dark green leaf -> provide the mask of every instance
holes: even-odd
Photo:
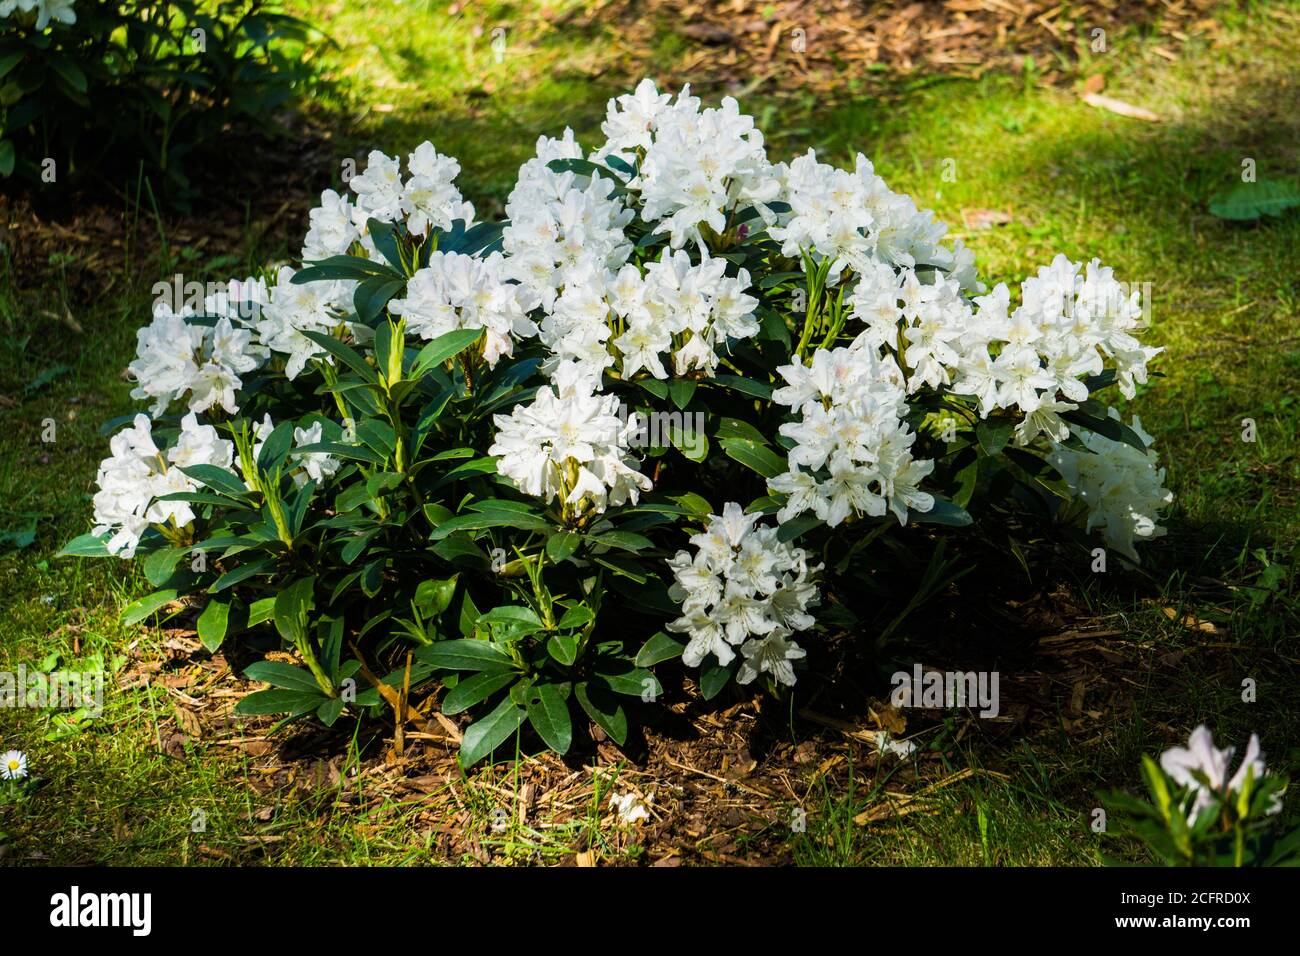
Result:
[[[557,686],[551,684],[539,684],[532,688],[526,710],[529,721],[542,739],[551,749],[560,754],[566,753],[572,742],[572,727],[567,702]]]
[[[212,598],[197,620],[197,632],[200,640],[207,650],[214,652],[219,648],[227,633],[230,615],[230,603]]]
[[[615,693],[625,696],[643,698],[649,695],[653,700],[662,694],[662,687],[652,673],[645,668],[614,665],[606,663],[599,666],[593,680],[598,681]]]
[[[461,743],[460,760],[463,767],[468,768],[488,756],[500,745],[517,732],[526,717],[526,712],[507,697],[489,714],[473,724],[465,732]]]
[[[441,710],[446,715],[454,715],[480,703],[518,678],[516,672],[477,673],[462,679],[444,698],[441,704]]]
[[[294,643],[300,643],[306,639],[308,613],[314,606],[314,594],[315,576],[299,578],[279,592],[275,599],[273,617],[277,629],[283,638]]]
[[[709,383],[736,391],[765,400],[770,400],[773,388],[770,384],[760,382],[750,378],[733,375],[718,375],[708,380]]]
[[[547,642],[547,650],[551,657],[565,666],[571,666],[576,659],[579,637],[575,634],[555,634]]]
[[[942,525],[956,527],[964,527],[972,524],[973,520],[970,514],[961,506],[936,496],[933,507],[929,512],[922,512],[909,509],[909,519],[916,523]]]
[[[444,334],[434,339],[424,346],[418,354],[410,372],[412,378],[417,379],[430,369],[454,357],[479,340],[483,334],[483,329],[458,329]]]
[[[685,410],[689,404],[696,390],[697,382],[692,379],[671,379],[668,384],[668,391],[673,403],[678,409]]]
[[[766,478],[773,478],[787,470],[786,460],[773,452],[770,448],[748,439],[738,438],[730,438],[721,442],[724,451],[730,457]]]
[[[546,554],[554,564],[560,564],[576,551],[581,541],[581,536],[573,532],[560,531],[552,534],[546,540]]]
[[[306,669],[285,663],[273,661],[259,661],[248,666],[244,672],[244,677],[249,680],[263,681],[281,689],[321,694],[322,690],[313,675]]]
[[[129,625],[135,624],[151,616],[164,606],[176,600],[179,593],[171,588],[145,596],[133,602],[123,609],[121,616],[122,623]]]
[[[643,668],[652,666],[667,660],[679,658],[684,649],[684,645],[661,630],[647,640],[638,653],[635,660],[636,665]]]
[[[702,697],[706,700],[710,700],[718,694],[725,687],[731,676],[730,668],[714,664],[704,666],[701,671],[699,679],[699,684]]]
[[[414,651],[416,658],[441,669],[492,672],[515,669],[514,663],[508,655],[495,645],[485,640],[466,639],[440,641]]]
[[[1240,182],[1216,195],[1209,204],[1210,211],[1220,218],[1241,221],[1257,220],[1262,216],[1280,216],[1283,211],[1300,206],[1300,187],[1289,181],[1259,180],[1253,182]]]
[[[580,704],[589,717],[608,734],[611,739],[621,746],[626,742],[628,727],[626,713],[617,698],[606,689],[600,686],[582,682],[575,685],[574,692]]]
[[[615,548],[634,553],[654,547],[653,542],[641,535],[630,532],[614,530],[586,536],[588,542],[592,544]]]
[[[180,468],[183,473],[204,485],[220,493],[236,499],[244,499],[248,494],[248,489],[234,473],[226,469],[206,464],[198,464]]]
[[[367,382],[377,384],[378,380],[377,374],[374,368],[366,362],[362,356],[349,346],[328,334],[312,331],[305,331],[301,333],[358,374]]]
[[[997,455],[1007,444],[1013,434],[1015,423],[1008,419],[1002,418],[982,419],[976,426],[976,438],[987,455]]]
[[[242,699],[235,705],[234,714],[245,716],[255,716],[285,713],[299,715],[318,708],[329,700],[318,688],[313,692],[284,690],[279,688],[252,693]]]
[[[110,556],[104,541],[100,538],[92,534],[83,534],[70,541],[57,553],[55,557],[106,557]]]

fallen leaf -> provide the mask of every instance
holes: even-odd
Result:
[[[1197,630],[1209,634],[1217,635],[1223,633],[1214,623],[1200,619],[1190,614],[1185,615],[1179,619],[1177,610],[1172,607],[1166,607],[1161,610],[1166,617],[1188,629]]]
[[[174,705],[173,710],[179,728],[185,735],[197,739],[202,737],[202,726],[197,716],[187,709]]]
[[[1080,97],[1084,102],[1091,106],[1109,111],[1118,115],[1150,122],[1161,122],[1161,117],[1147,109],[1127,103],[1123,101],[1095,93],[1086,92]]]
[[[964,209],[960,212],[967,228],[976,230],[989,229],[995,226],[1009,224],[1012,220],[1011,214],[1002,211],[989,209]]]

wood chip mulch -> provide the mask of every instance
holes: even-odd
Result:
[[[1069,65],[1085,50],[1096,60],[1106,52],[1092,52],[1102,30],[1110,53],[1123,32],[1134,29],[1160,38],[1159,55],[1176,60],[1180,46],[1194,36],[1212,36],[1219,27],[1209,12],[1220,5],[1214,0],[1082,0],[1078,2],[987,0],[720,0],[605,0],[552,18],[557,26],[577,25],[604,29],[608,41],[617,47],[630,74],[640,71],[702,85],[721,84],[745,91],[843,94],[847,83],[873,85],[879,79],[937,74],[978,77],[991,70],[1020,71],[1031,56],[1046,83],[1070,79]],[[659,42],[675,33],[673,43]]]
[[[1059,588],[1007,602],[1000,611],[1020,620],[1020,629],[1008,642],[970,645],[970,634],[953,630],[950,642],[916,652],[944,669],[1000,669],[1001,714],[990,720],[966,710],[898,710],[888,703],[889,684],[836,663],[855,642],[813,648],[819,672],[835,675],[819,684],[808,674],[792,729],[787,706],[758,694],[740,693],[719,703],[702,702],[688,673],[664,678],[667,700],[639,715],[648,725],[621,749],[593,725],[575,728],[575,748],[564,758],[548,752],[525,752],[521,761],[460,771],[456,753],[467,719],[438,714],[435,695],[422,702],[426,715],[408,721],[399,754],[390,717],[362,725],[358,761],[347,758],[353,725],[346,717],[333,731],[302,723],[272,735],[273,719],[233,717],[236,701],[262,686],[237,676],[255,656],[231,661],[204,651],[189,626],[169,627],[152,641],[137,641],[117,682],[123,690],[148,684],[165,695],[157,746],[177,759],[210,760],[227,753],[246,756],[251,806],[241,833],[198,842],[192,852],[215,863],[285,862],[274,855],[305,813],[324,822],[341,813],[359,835],[404,848],[411,862],[510,865],[782,865],[792,862],[791,843],[797,827],[815,827],[820,793],[845,793],[851,774],[860,795],[889,775],[883,790],[856,813],[854,823],[888,838],[914,816],[937,812],[944,791],[978,774],[1005,780],[997,755],[1023,743],[1035,748],[1045,766],[1059,758],[1062,733],[1078,748],[1104,745],[1114,719],[1132,706],[1131,682],[1175,675],[1179,659],[1130,639],[1121,621],[1090,618],[1069,590]],[[901,763],[876,751],[880,732],[919,745],[918,759]],[[642,806],[641,820],[623,820],[609,800],[616,794]],[[945,770],[965,763],[961,751],[973,745],[984,755],[981,769]],[[1196,620],[1212,656],[1225,635]],[[959,627],[964,612],[955,600],[947,624],[936,617],[936,628]],[[281,808],[297,801],[296,811],[281,822]],[[1158,742],[1163,728],[1151,726],[1152,741]]]

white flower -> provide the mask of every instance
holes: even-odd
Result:
[[[408,230],[414,235],[427,234],[431,227],[448,230],[454,220],[472,223],[474,216],[473,206],[464,200],[454,181],[460,170],[459,162],[454,158],[439,154],[431,143],[426,141],[418,146],[408,157],[408,169],[412,175],[403,188],[400,202]]]
[[[632,94],[625,94],[610,100],[607,106],[607,117],[600,130],[608,138],[602,153],[629,153],[638,149],[648,149],[653,141],[653,133],[661,117],[671,111],[672,94],[659,93],[653,81],[647,78],[642,80]],[[689,96],[689,87],[684,87],[678,98],[678,109],[698,109],[699,101]]]
[[[44,31],[52,21],[67,24],[76,23],[75,0],[4,0],[0,5],[0,17],[9,17],[16,11],[23,13],[35,12],[36,16],[34,27],[36,31]]]
[[[875,733],[873,741],[877,754],[892,756],[902,760],[911,756],[917,751],[917,745],[910,741],[894,741],[889,733],[883,730]]]
[[[233,459],[233,443],[218,437],[215,427],[200,424],[191,412],[183,418],[179,438],[165,455],[154,442],[150,420],[143,414],[136,415],[131,426],[118,432],[110,441],[110,457],[101,462],[93,504],[96,535],[112,534],[106,544],[109,552],[124,558],[133,557],[140,538],[151,525],[171,524],[179,528],[190,524],[195,516],[189,504],[182,501],[160,501],[154,500],[170,493],[195,491],[200,486],[180,469],[204,463],[229,470]]]
[[[1135,561],[1139,560],[1134,544],[1138,539],[1154,539],[1166,533],[1158,524],[1160,511],[1172,502],[1174,494],[1163,486],[1165,470],[1159,467],[1152,437],[1143,430],[1139,419],[1134,415],[1132,429],[1148,448],[1144,451],[1087,430],[1078,435],[1088,451],[1079,451],[1054,442],[1048,460],[1064,478],[1071,491],[1088,509],[1087,531],[1100,527],[1105,543]],[[1111,419],[1119,421],[1119,413],[1113,407],[1108,412]]]
[[[765,638],[748,641],[741,649],[744,658],[737,673],[737,683],[748,684],[762,673],[767,673],[779,684],[794,686],[796,679],[791,661],[806,657],[806,652],[792,641],[788,640],[788,634],[776,629]]]
[[[350,330],[351,326],[344,317],[351,313],[355,283],[348,281],[321,281],[296,284],[292,282],[296,271],[289,267],[282,267],[256,327],[260,343],[271,351],[288,356],[284,375],[292,380],[300,374],[310,359],[319,358],[333,362],[327,352],[302,333],[309,332],[332,334],[340,329]]]
[[[324,452],[295,452],[291,455],[297,459],[301,467],[292,472],[293,481],[300,487],[310,480],[320,484],[335,474],[341,465],[340,461]],[[294,447],[322,442],[322,422],[316,421],[307,429],[294,427]]]
[[[355,205],[349,206],[346,199],[329,192],[323,194],[319,219],[313,214],[313,234],[309,234],[309,244],[314,252],[334,250],[328,254],[338,254],[347,249],[344,240],[359,239],[370,258],[379,262],[382,258],[368,233],[369,219],[387,223],[403,223],[412,235],[425,236],[432,228],[449,229],[455,220],[473,223],[474,207],[464,200],[454,181],[460,170],[458,161],[437,151],[427,140],[406,157],[410,179],[403,180],[400,160],[376,150],[370,152],[364,172],[353,176],[347,185],[356,195]],[[350,231],[340,219],[346,211],[350,219]]]
[[[909,197],[890,191],[867,158],[859,153],[852,173],[818,162],[812,150],[792,161],[784,171],[779,197],[792,207],[769,232],[782,246],[783,254],[796,259],[808,252],[816,262],[829,261],[829,280],[834,285],[846,268],[867,277],[880,265],[911,268],[924,263],[944,271],[961,289],[978,289],[972,254],[958,241],[951,250],[939,244],[946,234],[946,226],[934,221],[931,211],[919,211]]]
[[[612,794],[609,801],[610,808],[616,811],[619,822],[624,825],[635,825],[638,821],[650,819],[650,814],[645,804],[638,795],[629,792],[622,794]]]
[[[511,355],[516,341],[536,335],[537,327],[528,316],[526,290],[520,285],[506,281],[503,272],[504,259],[500,253],[492,253],[485,260],[462,254],[437,251],[431,254],[428,265],[415,273],[408,282],[404,297],[391,300],[388,307],[390,311],[405,318],[407,330],[429,341],[453,330],[481,328],[486,331],[484,357],[491,366],[503,355]]]
[[[598,271],[566,284],[540,325],[540,339],[552,353],[543,370],[548,372],[570,360],[581,364],[589,375],[598,376],[606,368],[615,367],[624,380],[644,371],[657,378],[669,378],[667,357],[676,376],[696,372],[712,377],[730,340],[752,337],[760,328],[754,313],[759,300],[747,293],[752,279],[744,268],[735,276],[726,275],[727,261],[706,256],[696,265],[685,250],[665,250],[659,259],[646,264],[644,276],[635,265],[627,264],[616,274]],[[621,328],[621,334],[614,338],[615,327]]]
[[[903,246],[864,259],[861,250],[818,245],[826,255],[838,255],[861,274],[848,300],[854,318],[865,324],[854,345],[887,348],[907,370],[907,391],[948,386],[953,393],[975,397],[985,418],[998,408],[1017,411],[1027,417],[1016,430],[1017,444],[1027,444],[1042,433],[1059,442],[1068,434],[1059,412],[1071,410],[1090,396],[1086,379],[1111,367],[1123,393],[1129,398],[1147,377],[1146,363],[1162,350],[1142,346],[1132,335],[1143,327],[1139,292],[1128,293],[1095,258],[1079,277],[1079,265],[1061,256],[1022,284],[1022,304],[1012,312],[1008,287],[1001,285],[968,303],[963,293],[977,286],[968,268],[969,251],[959,247],[949,253],[936,243],[943,231],[919,213],[911,218],[913,233]],[[924,281],[913,263],[936,263],[942,271],[928,274]],[[801,233],[787,240],[795,245],[814,240]]]
[[[18,780],[27,776],[27,755],[19,750],[10,750],[0,756],[0,777],[7,780]]]
[[[232,415],[240,410],[236,395],[243,385],[240,376],[257,368],[265,361],[267,350],[254,342],[254,333],[241,324],[245,318],[256,320],[267,298],[265,282],[251,278],[242,282],[234,280],[204,301],[201,314],[217,318],[211,327],[190,320],[195,311],[186,306],[178,315],[165,303],[156,304],[152,322],[137,331],[137,355],[127,368],[136,385],[130,395],[136,399],[152,399],[151,413],[161,416],[173,402],[184,401],[191,412],[203,412],[217,405]]]
[[[627,260],[633,248],[623,229],[635,216],[613,192],[614,184],[605,178],[551,170],[547,164],[554,159],[580,158],[583,153],[567,128],[563,139],[539,138],[536,157],[522,165],[516,185],[506,203],[507,224],[502,235],[506,274],[528,288],[544,310],[550,312],[559,293],[566,288],[602,279],[606,271],[617,271]]]
[[[1207,726],[1199,725],[1192,733],[1187,747],[1172,747],[1160,756],[1160,766],[1181,786],[1192,788],[1194,799],[1188,818],[1192,821],[1204,809],[1215,804],[1216,796],[1226,796],[1239,792],[1249,774],[1256,783],[1267,773],[1257,734],[1252,734],[1242,761],[1234,775],[1229,779],[1228,770],[1236,748],[1231,747],[1221,750],[1214,747],[1212,735]],[[1269,808],[1269,813],[1280,812],[1280,803]],[[1198,780],[1194,772],[1202,773],[1207,780]]]
[[[551,387],[539,389],[532,404],[517,406],[510,416],[493,416],[498,432],[488,454],[499,455],[498,472],[523,492],[550,502],[558,500],[567,515],[577,516],[638,499],[640,492],[651,490],[650,479],[638,471],[628,449],[639,425],[635,416],[620,419],[618,397],[597,392],[594,379],[575,363],[567,363],[554,374]]]
[[[794,408],[800,418],[780,426],[780,433],[796,443],[787,456],[789,471],[768,480],[769,490],[789,496],[777,517],[783,523],[808,510],[834,528],[852,515],[882,516],[890,509],[902,525],[907,521],[908,509],[924,513],[933,509],[934,498],[919,489],[919,482],[933,470],[933,461],[913,459],[911,449],[917,436],[903,420],[908,411],[901,383],[902,375],[891,358],[882,357],[876,347],[865,343],[845,348],[815,350],[810,366],[798,360],[776,369],[788,384],[773,391],[773,402]]]
[[[795,630],[808,630],[815,622],[806,610],[820,601],[817,589],[809,579],[819,568],[808,568],[806,552],[778,539],[776,528],[758,525],[760,514],[746,514],[738,503],[728,502],[720,515],[711,515],[704,531],[689,539],[697,554],[680,551],[668,563],[676,578],[669,595],[681,605],[683,614],[666,628],[690,636],[682,657],[687,666],[698,667],[710,653],[724,667],[735,658],[734,647],[740,646],[743,657],[737,679],[749,684],[759,673],[768,673],[781,684],[794,684],[795,676],[790,661],[803,657],[805,652],[788,639]]]
[[[868,183],[858,176],[818,162],[814,150],[809,151],[791,162],[786,173],[782,195],[791,207],[790,213],[782,217],[783,223],[768,230],[776,241],[782,243],[782,254],[799,259],[804,251],[813,253],[817,259],[832,259],[831,274],[833,281],[847,266],[864,273],[875,248],[875,222],[868,200]]]
[[[384,222],[392,222],[402,218],[403,210],[404,187],[399,160],[373,149],[368,155],[364,172],[353,175],[348,183],[349,188],[357,195],[353,221],[359,229],[364,230],[367,221],[371,218]]]
[[[642,145],[645,150],[638,180],[644,221],[668,232],[672,248],[681,248],[688,240],[704,244],[703,226],[720,235],[728,226],[728,213],[743,206],[755,206],[766,212],[768,203],[776,200],[780,187],[779,174],[767,160],[762,136],[750,116],[740,113],[736,100],[726,96],[719,107],[699,110],[699,102],[684,89],[672,107],[651,107],[653,129],[647,144],[643,133],[628,128],[617,113],[612,113],[606,125],[617,136],[600,151],[604,153]],[[631,103],[637,113],[655,94],[652,86],[646,88],[646,100]],[[643,122],[639,114],[632,124]]]
[[[301,256],[303,262],[311,262],[347,253],[352,244],[360,238],[360,232],[353,220],[354,210],[346,196],[327,189],[321,193],[321,204],[309,212],[309,229],[305,238]]]

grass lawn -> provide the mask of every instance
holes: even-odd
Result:
[[[1300,213],[1252,225],[1220,221],[1206,205],[1252,158],[1262,180],[1300,177],[1300,4],[1251,5],[1218,11],[1216,29],[1191,36],[1174,54],[1136,33],[1113,36],[1108,53],[1085,53],[1076,83],[1042,86],[1031,63],[1020,74],[899,82],[871,96],[764,87],[741,102],[767,132],[774,159],[812,148],[834,163],[864,151],[891,185],[932,207],[975,252],[985,280],[1016,283],[1060,251],[1079,261],[1098,256],[1124,280],[1148,285],[1160,373],[1128,406],[1154,436],[1176,498],[1166,537],[1145,551],[1142,571],[1090,574],[1088,553],[1060,554],[1025,586],[1093,634],[1083,667],[1060,640],[999,658],[1026,669],[1004,694],[1033,700],[1033,718],[988,733],[953,712],[920,735],[931,773],[875,763],[815,720],[791,720],[790,747],[816,740],[817,758],[779,794],[761,785],[732,826],[725,856],[813,864],[1096,864],[1104,843],[1091,827],[1096,790],[1139,787],[1138,764],[1204,722],[1231,744],[1258,730],[1271,767],[1300,768],[1300,721],[1294,708],[1300,653]],[[601,756],[527,822],[515,812],[528,771],[507,764],[399,790],[382,784],[384,727],[364,727],[315,749],[298,735],[287,754],[256,725],[240,743],[189,726],[186,707],[220,683],[222,666],[186,658],[184,628],[119,624],[120,609],[150,589],[134,565],[53,558],[60,544],[87,529],[95,467],[108,450],[98,425],[132,407],[122,378],[156,278],[241,276],[288,252],[309,194],[284,214],[276,197],[257,196],[238,235],[209,236],[191,220],[178,228],[130,184],[101,243],[44,228],[40,257],[20,246],[34,226],[15,214],[0,242],[0,327],[11,345],[0,354],[0,668],[107,668],[104,715],[82,721],[39,710],[0,711],[0,749],[24,749],[39,785],[22,803],[0,803],[0,855],[15,863],[179,864],[249,862],[280,864],[495,862],[633,861],[646,850],[609,819],[610,790],[655,785],[636,760]],[[295,5],[339,43],[323,56],[345,76],[347,94],[321,108],[340,161],[373,148],[402,153],[426,138],[462,161],[461,186],[483,216],[496,213],[537,136],[572,126],[585,143],[597,134],[606,98],[627,88],[656,51],[629,51],[596,27],[556,27],[520,6],[481,3],[452,18],[441,3],[345,1]],[[1158,123],[1129,118],[1085,103],[1078,94],[1087,75],[1105,77],[1105,94],[1156,113]],[[666,802],[662,832],[696,848],[701,834]],[[722,95],[705,73],[695,92]],[[1292,827],[1300,813],[1294,796],[1284,811]],[[505,826],[490,826],[499,808],[511,808]],[[802,807],[807,826],[785,824]],[[1057,670],[1031,655],[1047,649]],[[868,695],[888,697],[885,678]]]

